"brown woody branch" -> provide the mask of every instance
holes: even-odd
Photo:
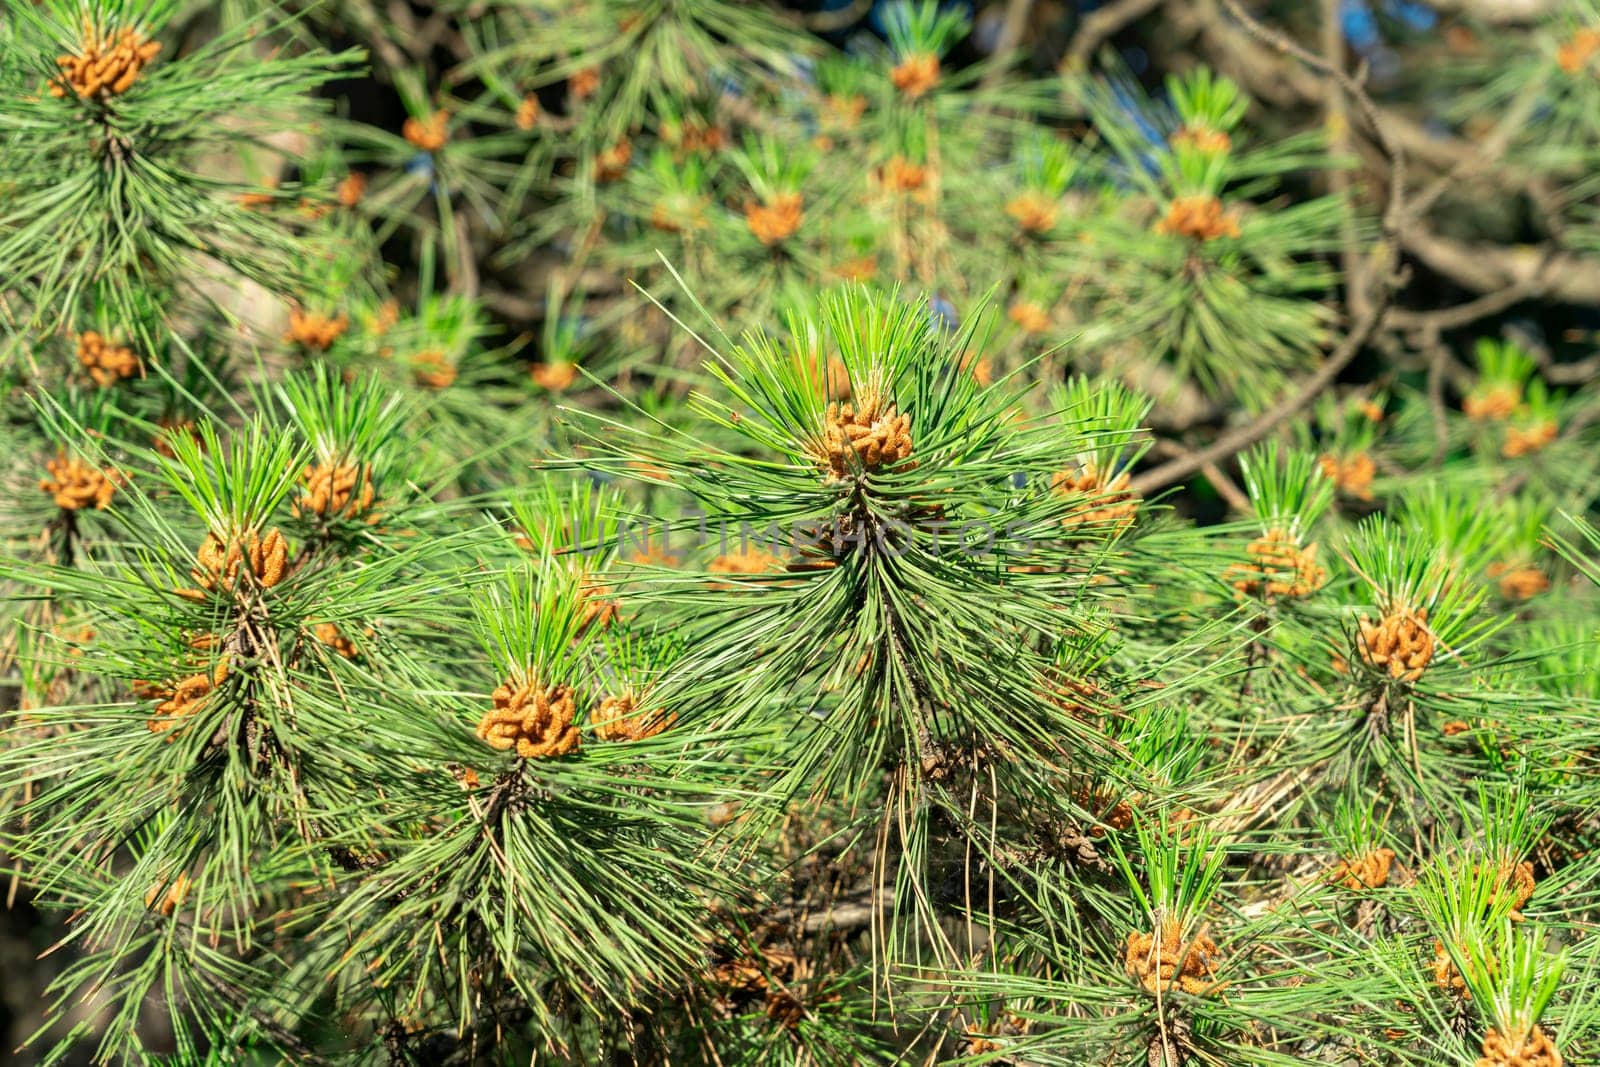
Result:
[[[1118,0],[1094,11],[1083,18],[1063,60],[1065,69],[1078,69],[1085,65],[1099,46],[1131,23],[1159,6],[1162,0]]]

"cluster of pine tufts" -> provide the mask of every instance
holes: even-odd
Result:
[[[253,1064],[982,1065],[1563,1067],[1600,1061],[1600,244],[1600,0],[1410,2],[1198,0],[781,3],[740,0],[6,0],[0,24],[0,867],[6,883],[0,1053],[23,1063]]]

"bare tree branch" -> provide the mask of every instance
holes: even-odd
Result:
[[[1430,269],[1477,293],[1496,293],[1513,286],[1526,287],[1517,299],[1540,295],[1571,304],[1600,304],[1600,262],[1571,254],[1556,253],[1539,246],[1505,246],[1454,240],[1412,225],[1404,236],[1405,249]],[[1534,284],[1542,277],[1548,280],[1543,286]]]
[[[1556,0],[1430,0],[1429,6],[1443,14],[1459,14],[1478,21],[1500,25],[1532,22],[1555,10],[1558,5]]]
[[[999,82],[1007,68],[1007,62],[1022,40],[1035,0],[1009,0],[1002,25],[997,38],[993,54],[995,61],[984,75],[980,83],[983,88],[991,88]]]
[[[1082,68],[1101,44],[1131,23],[1159,6],[1162,0],[1117,0],[1094,11],[1083,18],[1065,56],[1063,63],[1068,69]]]

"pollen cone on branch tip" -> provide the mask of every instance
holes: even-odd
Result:
[[[568,388],[578,379],[578,366],[568,360],[536,364],[531,370],[531,378],[537,386],[551,392],[560,392]]]
[[[604,698],[591,717],[596,737],[603,741],[618,742],[641,740],[656,736],[677,721],[677,713],[665,713],[660,709],[653,710],[639,707],[639,702],[632,693],[625,693],[619,696]]]
[[[170,733],[166,740],[170,743],[175,737],[174,728],[198,711],[210,694],[224,683],[230,672],[230,657],[224,654],[210,672],[199,672],[165,685],[135,684],[135,693],[145,699],[162,698],[153,710],[147,725],[152,733]]]
[[[1497,903],[1503,901],[1508,894],[1510,898],[1510,908],[1508,916],[1513,922],[1521,922],[1525,920],[1521,910],[1534,893],[1537,884],[1532,861],[1514,863],[1508,860],[1501,863],[1496,870],[1493,898]]]
[[[157,912],[164,917],[171,916],[186,898],[190,885],[190,879],[186,872],[181,872],[169,883],[156,883],[146,892],[144,900],[146,908]]]
[[[81,24],[79,49],[77,53],[59,56],[56,61],[62,76],[50,85],[50,95],[60,98],[71,92],[84,99],[96,99],[102,102],[127,91],[163,47],[159,41],[146,41],[138,31],[131,28],[101,30],[86,17]]]
[[[1147,992],[1165,994],[1177,989],[1193,995],[1205,995],[1220,989],[1223,984],[1215,981],[1215,967],[1220,958],[1218,947],[1205,930],[1201,929],[1187,943],[1183,940],[1178,922],[1169,918],[1161,924],[1159,934],[1135,931],[1128,934],[1124,950],[1125,971],[1140,983]]]
[[[287,543],[280,531],[272,528],[264,536],[253,530],[225,538],[209,532],[197,552],[197,565],[189,572],[200,588],[178,590],[179,595],[191,600],[202,600],[208,591],[233,589],[243,575],[249,575],[261,588],[270,588],[279,583],[286,573],[288,560]]]
[[[883,186],[890,191],[910,193],[923,189],[927,185],[929,174],[928,169],[925,165],[915,163],[905,157],[897,155],[889,160],[880,170],[880,180]]]
[[[1481,1055],[1475,1067],[1563,1067],[1563,1057],[1554,1042],[1542,1028],[1534,1026],[1520,1037],[1506,1037],[1493,1027],[1488,1030],[1481,1042]]]
[[[1137,796],[1120,799],[1113,793],[1085,782],[1075,793],[1074,801],[1098,821],[1088,829],[1088,835],[1093,838],[1102,838],[1110,830],[1123,831],[1132,826],[1136,813],[1135,805],[1141,802],[1142,798]]]
[[[446,109],[440,109],[425,118],[408,117],[402,125],[402,134],[405,140],[421,151],[430,153],[439,151],[449,140],[448,124],[449,114]]]
[[[1395,854],[1390,848],[1377,848],[1357,857],[1340,859],[1329,871],[1329,879],[1353,891],[1381,888],[1387,884]]]
[[[824,413],[822,436],[809,445],[813,456],[820,462],[831,479],[844,480],[857,464],[867,473],[900,471],[914,467],[910,414],[898,412],[896,405],[877,388],[868,388],[858,403],[844,402],[828,403]]]
[[[1300,546],[1297,539],[1285,529],[1273,528],[1246,547],[1253,562],[1230,566],[1230,573],[1238,576],[1232,582],[1235,589],[1247,596],[1271,599],[1276,597],[1303,598],[1320,589],[1327,579],[1327,571],[1316,562],[1317,545]]]
[[[449,387],[456,379],[459,370],[445,355],[441,350],[430,349],[418,353],[411,359],[411,367],[413,378],[418,385],[433,389],[443,389]]]
[[[326,518],[340,516],[356,518],[372,510],[375,492],[368,467],[363,464],[320,463],[306,466],[302,474],[302,495],[292,506],[292,513],[297,516],[314,514]]]
[[[852,95],[830,94],[825,99],[823,105],[823,115],[824,125],[837,130],[852,130],[858,125],[868,106],[867,98],[859,94]]]
[[[573,690],[567,685],[542,686],[531,678],[518,685],[510,681],[499,686],[492,695],[493,706],[482,716],[475,735],[497,750],[514,750],[523,759],[552,758],[569,754],[578,748],[582,736],[575,722],[576,707]]]
[[[695,119],[680,123],[668,123],[662,130],[663,139],[675,148],[675,157],[681,159],[691,155],[708,155],[719,151],[726,143],[726,132],[719,126]]]
[[[1175,197],[1169,205],[1166,215],[1155,227],[1157,233],[1182,237],[1202,243],[1223,237],[1236,238],[1241,235],[1237,219],[1233,214],[1224,212],[1221,202],[1215,196],[1203,195]]]
[[[783,561],[777,556],[758,547],[753,546],[743,550],[722,554],[711,560],[707,567],[709,573],[745,577],[773,573],[783,569]],[[723,584],[722,588],[732,588]]]
[[[1063,495],[1091,498],[1092,508],[1066,516],[1062,522],[1068,526],[1090,525],[1106,523],[1124,527],[1133,521],[1139,505],[1139,498],[1130,490],[1131,480],[1129,473],[1125,471],[1113,478],[1100,471],[1096,463],[1092,459],[1083,461],[1076,469],[1059,471],[1052,475],[1051,486],[1054,491]]]
[[[284,336],[284,340],[314,351],[325,352],[347,331],[350,322],[348,314],[341,312],[334,316],[305,311],[298,307],[290,310],[289,327]]]
[[[336,624],[329,622],[315,624],[311,632],[318,642],[334,651],[338,655],[345,659],[355,659],[359,653],[353,641],[339,629]]]
[[[46,469],[51,477],[39,480],[40,491],[52,495],[57,506],[66,511],[75,511],[86,508],[105,509],[124,477],[118,472],[100,470],[75,457],[70,457],[63,451],[55,458],[46,462]]]
[[[354,208],[359,205],[365,193],[367,185],[367,179],[364,173],[353,171],[340,181],[336,189],[336,199],[343,208]]]
[[[1493,385],[1476,389],[1463,400],[1462,409],[1469,419],[1476,421],[1489,421],[1505,419],[1514,414],[1521,402],[1521,388],[1513,385]]]
[[[1580,72],[1596,54],[1600,54],[1600,28],[1584,27],[1579,29],[1557,49],[1557,64],[1567,74],[1574,75]]]
[[[1526,426],[1508,426],[1501,452],[1504,458],[1516,458],[1537,453],[1555,441],[1559,431],[1555,421],[1546,420]]]
[[[520,100],[515,116],[515,125],[519,130],[530,131],[537,125],[541,111],[540,103],[538,97],[532,93],[528,93]]]
[[[829,270],[830,277],[845,281],[869,281],[877,275],[877,257],[869,254],[861,256],[847,258],[836,263]]]
[[[773,246],[793,236],[799,229],[804,219],[802,195],[796,192],[775,193],[763,203],[747,202],[745,209],[746,222],[751,233],[765,246]]]
[[[235,202],[240,206],[247,209],[254,209],[272,205],[277,199],[277,190],[280,183],[278,177],[267,177],[263,183],[263,189],[259,191],[251,191],[239,194],[235,198]]]
[[[573,98],[577,100],[583,100],[593,95],[599,89],[601,82],[601,72],[599,66],[592,66],[574,72],[568,79],[568,89]]]
[[[1442,941],[1435,939],[1434,948],[1433,970],[1435,986],[1443,991],[1457,995],[1463,999],[1470,1000],[1471,994],[1461,973],[1455,965],[1452,957]]]
[[[1026,233],[1038,235],[1049,232],[1056,224],[1058,217],[1058,206],[1056,201],[1038,192],[1026,192],[1010,200],[1005,207],[1006,214],[1016,221],[1019,228]]]
[[[98,332],[91,330],[78,334],[77,339],[77,357],[80,364],[99,388],[106,388],[139,372],[140,362],[128,346],[114,344]]]
[[[1507,599],[1520,601],[1530,599],[1549,590],[1551,583],[1549,578],[1540,568],[1530,565],[1519,566],[1504,562],[1495,562],[1487,568],[1488,576],[1496,579],[1500,594]]]
[[[1178,130],[1171,136],[1169,143],[1175,148],[1189,148],[1206,155],[1219,155],[1231,150],[1231,138],[1227,133],[1204,125],[1190,126],[1186,125]]]
[[[918,99],[937,85],[941,74],[940,59],[935,55],[928,52],[907,57],[893,68],[890,75],[894,87],[908,100]]]
[[[597,153],[595,157],[595,178],[597,182],[606,183],[617,181],[623,176],[632,157],[632,143],[625,137]]]
[[[1049,312],[1038,304],[1024,300],[1015,301],[1008,309],[1007,316],[1024,334],[1035,335],[1045,333],[1050,329],[1051,323]]]
[[[1366,452],[1357,452],[1343,457],[1330,453],[1324,454],[1317,460],[1323,473],[1343,493],[1362,500],[1373,500],[1371,485],[1377,469],[1374,459]]]
[[[1396,681],[1413,682],[1419,679],[1431,661],[1435,650],[1435,639],[1428,626],[1426,609],[1415,610],[1394,608],[1376,622],[1364,616],[1358,623],[1357,650],[1368,666]]]
[[[620,604],[610,596],[612,590],[590,578],[586,577],[580,580],[580,605],[582,613],[577,628],[579,635],[585,633],[592,627],[607,628],[620,618]]]

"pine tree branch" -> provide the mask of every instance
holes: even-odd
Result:
[[[1245,12],[1237,0],[1222,0],[1223,8],[1243,26],[1247,33],[1280,52],[1292,57],[1326,77],[1333,79],[1360,111],[1376,139],[1378,146],[1390,163],[1388,196],[1383,217],[1384,237],[1393,239],[1399,236],[1405,216],[1405,158],[1389,129],[1389,121],[1380,112],[1364,88],[1337,63],[1311,52],[1281,32],[1267,27]]]
[[[812,32],[822,34],[835,32],[848,28],[872,11],[873,0],[853,0],[848,6],[841,9],[801,13],[800,17],[804,26]]]
[[[1329,170],[1327,175],[1330,192],[1339,198],[1342,206],[1340,227],[1341,261],[1344,272],[1347,301],[1353,312],[1359,315],[1365,306],[1368,282],[1359,245],[1354,206],[1350,200],[1351,176],[1345,169],[1338,167]],[[1330,81],[1326,87],[1326,123],[1329,133],[1329,148],[1338,157],[1352,152],[1349,109],[1345,94],[1338,85]],[[1332,64],[1342,64],[1346,48],[1342,14],[1344,0],[1321,0],[1321,42],[1324,60]]]
[[[1199,468],[1199,472],[1206,477],[1220,496],[1234,509],[1246,514],[1250,513],[1251,507],[1249,497],[1214,463],[1206,463]],[[1170,440],[1159,440],[1153,446],[1154,450],[1166,456],[1177,458],[1188,458],[1191,454],[1190,450],[1178,442]]]
[[[1132,480],[1131,489],[1141,495],[1149,495],[1227,458],[1265,438],[1282,422],[1308,408],[1354,359],[1385,319],[1394,294],[1402,280],[1397,270],[1398,249],[1403,240],[1406,227],[1404,155],[1364,88],[1335,64],[1309,51],[1277,31],[1264,27],[1232,0],[1221,0],[1224,8],[1252,35],[1334,81],[1349,97],[1368,124],[1389,164],[1386,202],[1382,217],[1382,240],[1371,252],[1373,291],[1369,302],[1323,365],[1301,387],[1249,423],[1223,435],[1207,447],[1147,471]]]
[[[1600,261],[1536,246],[1511,247],[1454,240],[1413,225],[1405,234],[1405,248],[1427,267],[1467,289],[1490,295],[1513,286],[1524,286],[1523,297],[1543,296],[1568,303],[1584,305],[1600,304]]]
[[[1542,263],[1533,273],[1475,299],[1456,306],[1430,311],[1416,311],[1397,309],[1390,314],[1389,321],[1396,328],[1420,332],[1426,335],[1467,326],[1485,317],[1497,314],[1523,301],[1543,295],[1549,290],[1559,257],[1553,245],[1545,248]]]
[[[1168,6],[1169,19],[1199,36],[1214,64],[1250,90],[1257,98],[1286,108],[1298,105],[1321,106],[1325,97],[1321,79],[1299,65],[1285,62],[1276,52],[1220,16],[1216,0],[1173,0]],[[1456,136],[1442,135],[1436,130],[1396,110],[1379,107],[1379,111],[1395,142],[1405,151],[1408,160],[1439,169],[1460,166],[1481,158],[1479,145]],[[1502,162],[1491,169],[1507,187],[1520,187],[1533,178],[1532,173]]]

